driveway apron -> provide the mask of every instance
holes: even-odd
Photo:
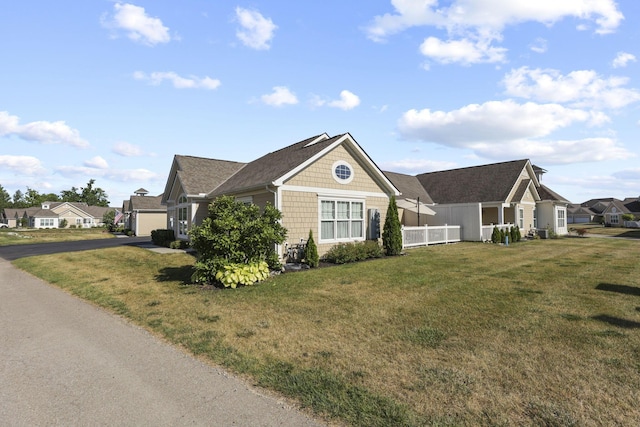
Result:
[[[276,398],[259,392],[222,370],[199,361],[120,318],[89,304],[13,267],[8,261],[0,259],[0,426],[65,425],[138,425],[169,426],[186,425],[219,426],[315,426],[320,424]]]

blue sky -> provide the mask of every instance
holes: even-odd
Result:
[[[4,1],[0,21],[0,184],[11,194],[29,187],[45,193],[83,186],[92,178],[106,191],[113,207],[142,186],[154,194],[162,193],[174,153],[246,162],[313,135],[350,133],[381,169],[411,174],[527,158],[548,171],[542,182],[575,203],[595,197],[640,197],[640,50],[640,3],[636,0],[468,0],[273,1],[151,1],[117,2],[105,0],[17,1]]]

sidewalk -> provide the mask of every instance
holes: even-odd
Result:
[[[21,425],[139,425],[168,426],[186,425],[203,426],[317,426],[322,425],[276,398],[264,394],[218,368],[203,363],[167,344],[121,318],[108,313],[13,267],[9,262],[0,259],[0,378],[0,425],[14,426]]]

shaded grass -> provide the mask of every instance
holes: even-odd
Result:
[[[92,228],[90,229],[0,229],[0,246],[19,244],[29,244],[53,242],[68,241],[87,240],[107,238],[113,238],[112,234],[107,232],[102,228]]]
[[[640,320],[640,266],[637,260],[637,243],[607,239],[558,239],[503,246],[468,243],[411,250],[407,256],[282,275],[257,286],[231,290],[210,290],[186,284],[194,259],[184,254],[161,255],[134,248],[111,249],[20,259],[16,264],[76,294],[105,306],[200,356],[223,365],[265,387],[276,389],[319,414],[356,425],[633,425],[640,417],[640,331],[636,326]],[[94,265],[117,265],[110,271],[97,271]]]

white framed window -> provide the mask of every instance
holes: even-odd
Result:
[[[342,241],[363,240],[365,231],[364,226],[364,202],[352,200],[340,200],[320,199],[320,240],[324,242],[333,241]]]
[[[39,220],[40,224],[40,227],[53,227],[54,225],[54,219],[50,218],[44,218]]]
[[[332,169],[332,175],[335,180],[339,183],[343,184],[347,184],[351,182],[354,177],[354,173],[353,169],[351,165],[345,161],[340,160],[333,163]]]
[[[183,236],[187,236],[188,224],[188,202],[187,198],[183,194],[178,200],[178,206],[177,210],[178,216],[178,235]]]
[[[537,208],[534,208],[533,211],[533,227],[537,229],[538,225],[537,224]]]
[[[617,214],[611,214],[610,217],[610,223],[613,224],[619,224],[619,215]]]
[[[518,224],[520,229],[524,229],[524,210],[523,208],[519,208],[518,211]]]
[[[557,224],[558,228],[562,228],[566,227],[566,212],[564,209],[560,208],[557,211]]]

